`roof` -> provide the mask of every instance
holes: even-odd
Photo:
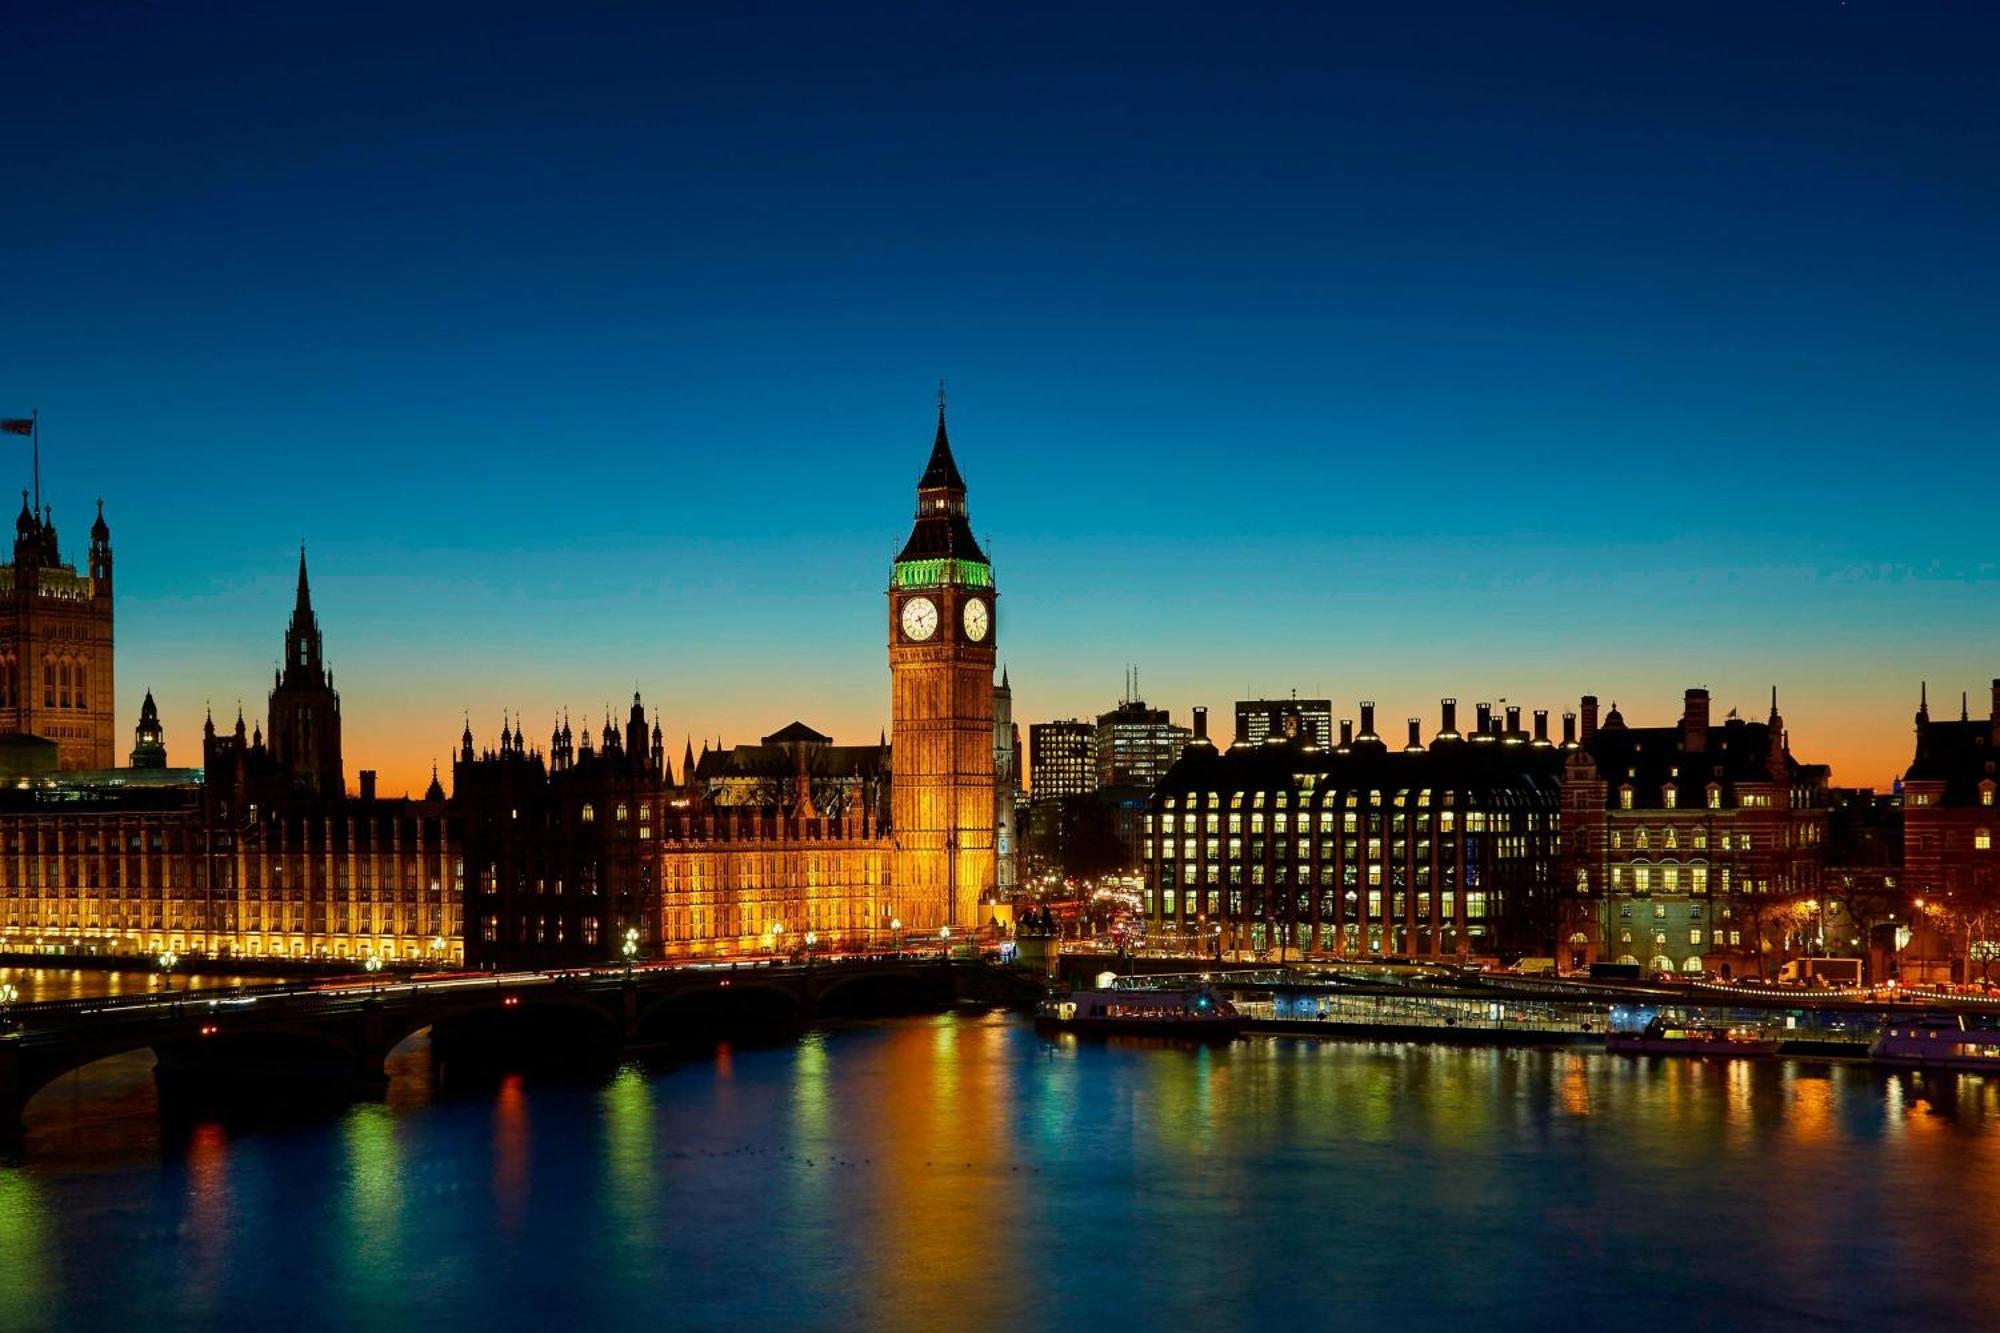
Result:
[[[818,732],[800,721],[796,720],[777,732],[762,738],[762,745],[767,746],[793,744],[826,745],[831,744],[832,738]]]
[[[965,484],[956,465],[947,436],[944,408],[940,405],[933,447],[924,472],[918,483],[919,490],[947,489],[964,492]]]
[[[933,448],[918,484],[919,503],[917,517],[908,541],[897,557],[898,562],[930,559],[953,558],[987,564],[986,558],[973,535],[965,509],[965,483],[957,467],[948,440],[941,405]]]
[[[697,763],[693,779],[698,784],[730,780],[791,779],[799,769],[796,752],[786,744],[738,745],[730,749],[704,752]],[[844,746],[827,744],[814,746],[806,762],[811,777],[870,778],[886,776],[890,770],[888,746],[877,745]]]
[[[1662,803],[1662,791],[1669,783],[1682,790],[1703,791],[1711,782],[1720,784],[1727,800],[1739,783],[1768,784],[1774,780],[1770,768],[1771,729],[1768,723],[1732,718],[1708,727],[1704,749],[1691,751],[1683,748],[1683,728],[1678,724],[1662,727],[1606,726],[1583,744],[1609,788],[1607,802],[1615,801],[1614,790],[1628,784],[1633,788],[1634,808],[1658,808]],[[1826,766],[1801,764],[1785,752],[1785,781],[1795,783],[1825,776]]]
[[[1994,744],[1995,725],[1986,719],[1955,721],[1922,721],[1918,727],[1915,754],[1903,780],[1944,783],[1944,792],[1938,803],[1946,805],[1978,804],[1980,784],[1987,779],[2000,777],[1995,768],[2000,756]]]
[[[1429,789],[1469,792],[1473,801],[1494,804],[1558,801],[1564,751],[1552,746],[1447,741],[1415,753],[1364,742],[1344,752],[1311,744],[1308,737],[1219,750],[1199,743],[1188,746],[1156,788],[1154,797],[1192,792],[1293,790],[1308,785],[1300,780],[1310,775],[1313,788],[1324,791]]]

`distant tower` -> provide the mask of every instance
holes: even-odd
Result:
[[[1017,842],[1015,794],[1019,783],[1019,733],[1013,721],[1011,688],[1007,670],[1003,666],[1000,682],[994,687],[993,702],[994,728],[993,737],[994,751],[996,888],[1002,900],[1009,899],[1017,886],[1016,847]]]
[[[11,564],[0,571],[0,731],[31,734],[56,742],[59,766],[64,769],[108,769],[115,766],[119,728],[115,713],[112,573],[112,550],[101,506],[90,532],[89,558],[84,573],[63,562],[50,511],[33,509],[24,491]]]
[[[289,772],[296,786],[320,796],[337,797],[345,792],[341,748],[339,698],[332,685],[331,672],[325,667],[321,632],[311,603],[305,553],[301,546],[295,606],[285,637],[285,656],[269,697],[269,743],[273,758]]]
[[[156,770],[167,768],[167,755],[163,737],[163,730],[154,698],[149,690],[145,693],[135,734],[135,744],[130,756],[130,768]]]
[[[917,488],[916,522],[893,566],[889,595],[889,653],[892,689],[891,823],[894,842],[893,888],[901,919],[909,929],[970,928],[984,921],[979,901],[995,884],[994,688],[996,595],[993,573],[968,524],[965,486],[950,449],[941,394],[933,449]]]

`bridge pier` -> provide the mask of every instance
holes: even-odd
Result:
[[[24,1087],[20,1050],[17,1044],[0,1039],[0,1161],[18,1160],[22,1152],[25,1140],[24,1112],[28,1094]]]

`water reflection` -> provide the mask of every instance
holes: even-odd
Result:
[[[204,1124],[164,1148],[83,1084],[67,1099],[36,1106],[28,1167],[0,1175],[0,1327],[115,1327],[164,1306],[203,1322],[239,1310],[282,1310],[295,1327],[516,1325],[524,1311],[563,1308],[595,1330],[674,1327],[1259,1327],[1476,1322],[1487,1328],[1587,1326],[1606,1310],[1633,1326],[1890,1328],[1923,1321],[1979,1327],[2000,1295],[2000,1277],[1974,1261],[2000,1238],[2000,1087],[1981,1078],[1881,1074],[1864,1065],[1627,1059],[1571,1050],[1487,1050],[1260,1038],[1225,1047],[1041,1037],[1011,1015],[957,1015],[834,1026],[763,1046],[724,1045],[653,1066],[627,1065],[598,1085],[509,1076],[481,1089],[434,1093],[421,1041],[396,1053],[386,1101],[236,1137]],[[45,1152],[68,1117],[106,1152]]]

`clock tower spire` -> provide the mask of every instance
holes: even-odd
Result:
[[[892,691],[891,808],[895,913],[911,930],[968,932],[985,923],[981,899],[996,883],[993,749],[993,674],[995,661],[996,593],[992,569],[969,527],[965,484],[950,447],[941,386],[935,437],[926,467],[918,480],[915,518],[909,538],[893,564],[890,591],[889,653]]]

